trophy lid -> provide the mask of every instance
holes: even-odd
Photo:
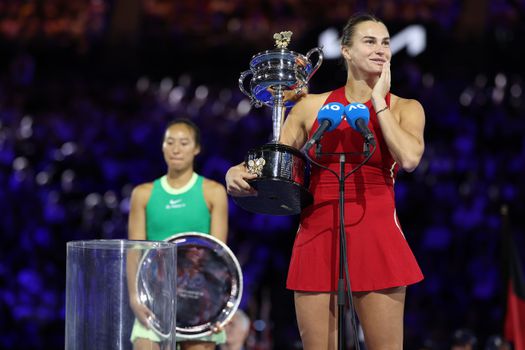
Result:
[[[285,31],[283,32],[275,33],[273,37],[275,41],[275,48],[258,53],[252,56],[250,63],[250,67],[253,68],[257,67],[261,63],[276,59],[280,60],[284,59],[293,62],[297,65],[305,68],[309,66],[309,62],[308,58],[304,55],[300,53],[295,52],[287,48],[290,42],[293,33],[290,31]]]
[[[289,44],[291,37],[293,33],[290,31],[283,31],[285,32],[274,33],[273,37],[275,41],[275,46],[280,49],[286,49]]]

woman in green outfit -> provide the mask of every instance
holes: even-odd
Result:
[[[227,196],[224,186],[219,183],[194,173],[194,157],[200,153],[200,131],[194,123],[186,119],[178,119],[167,125],[162,146],[164,158],[168,168],[167,174],[152,182],[141,184],[133,189],[131,197],[131,204],[128,225],[128,237],[132,240],[164,240],[177,233],[190,232],[198,232],[210,234],[225,243],[227,239],[228,225],[228,215]],[[131,337],[134,350],[159,350],[161,339],[149,328],[147,319],[151,316],[151,311],[139,302],[135,288],[130,284],[130,303],[136,317]],[[182,350],[213,350],[217,344],[223,344],[226,340],[225,330],[216,329],[212,335],[197,339],[188,340],[176,338]],[[128,274],[133,274],[132,270]]]

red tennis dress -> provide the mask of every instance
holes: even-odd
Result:
[[[390,154],[383,137],[377,117],[370,100],[366,104],[370,111],[370,121],[369,126],[376,140],[377,148],[370,160],[345,180],[345,226],[350,279],[352,291],[370,291],[412,284],[424,279],[422,273],[401,229],[396,213],[394,193],[394,182],[399,167]],[[302,211],[300,224],[295,240],[287,280],[287,288],[292,290],[325,292],[336,291],[339,273],[339,186],[337,177],[328,171],[312,164],[310,184],[310,190],[314,197],[314,203]],[[363,152],[363,137],[344,120],[336,129],[326,134],[321,141],[323,153],[347,152]],[[315,146],[309,156],[339,174],[339,156],[323,156],[315,159]],[[343,87],[332,92],[324,103],[338,102],[344,105],[349,104]],[[346,156],[346,174],[364,160],[363,155]],[[320,126],[316,120],[310,132],[311,134]],[[390,105],[390,93],[386,97],[387,105]]]

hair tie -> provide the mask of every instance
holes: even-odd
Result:
[[[378,114],[388,109],[388,106],[383,107],[385,108],[379,110],[379,111],[376,112],[376,115],[380,115]]]

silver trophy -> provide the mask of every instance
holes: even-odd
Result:
[[[274,34],[276,48],[259,53],[253,56],[250,62],[250,69],[242,72],[239,78],[239,87],[242,92],[249,97],[252,104],[257,107],[264,105],[272,107],[273,136],[269,143],[249,151],[245,160],[245,165],[249,172],[257,174],[257,178],[249,181],[250,185],[257,190],[258,195],[254,197],[234,197],[235,202],[244,209],[257,213],[277,215],[292,215],[300,213],[301,209],[311,204],[313,200],[312,196],[308,189],[308,164],[305,156],[298,149],[279,143],[282,125],[284,121],[286,108],[293,106],[294,102],[293,96],[306,90],[308,82],[323,62],[322,48],[313,48],[305,55],[286,49],[293,33],[289,31]],[[250,76],[249,93],[245,88],[245,79]],[[317,61],[314,65],[309,58],[317,52]]]

